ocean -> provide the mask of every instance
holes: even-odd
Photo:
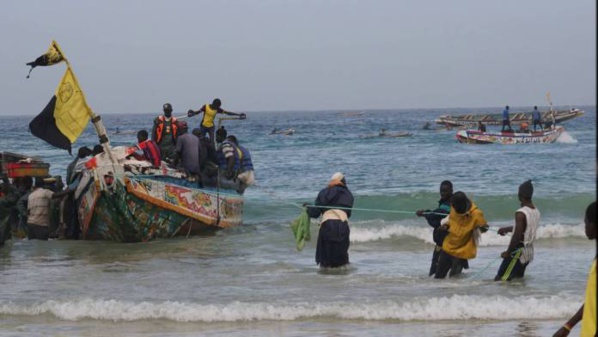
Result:
[[[247,112],[247,120],[225,120],[222,125],[251,151],[258,184],[245,192],[244,225],[204,236],[130,244],[108,242],[12,240],[0,249],[0,336],[368,336],[551,336],[582,304],[588,270],[596,252],[595,243],[585,238],[583,220],[586,206],[596,199],[596,106],[582,106],[585,116],[563,123],[566,131],[554,144],[500,145],[470,145],[457,143],[454,131],[425,131],[421,127],[441,114],[462,114],[478,112],[501,112],[501,108],[473,109],[417,109],[361,111],[317,111]],[[433,249],[432,230],[415,211],[436,208],[440,181],[451,180],[455,191],[464,191],[483,210],[492,230],[482,235],[478,255],[460,278],[437,280],[427,277]],[[335,171],[343,172],[356,201],[351,219],[350,267],[335,271],[320,270],[314,260],[318,223],[312,219],[311,239],[300,253],[296,248],[289,223],[300,214],[302,202],[312,202]],[[535,187],[534,200],[542,215],[533,261],[523,279],[507,283],[492,281],[510,237],[495,234],[499,227],[513,224],[519,184],[531,178]],[[51,174],[65,176],[65,167],[72,159],[66,151],[53,148],[28,133],[28,124],[34,116],[4,117],[0,117],[0,150],[38,156],[51,164]],[[150,129],[156,114],[102,114],[112,145],[135,144],[138,129]],[[90,126],[72,147],[75,154],[79,145],[93,147],[98,139]],[[410,132],[413,136],[401,138],[374,137],[382,127],[391,132]],[[295,128],[291,136],[269,134],[273,128]],[[197,127],[201,118],[189,118],[190,127]],[[571,336],[579,334],[577,326]]]

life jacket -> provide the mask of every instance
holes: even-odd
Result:
[[[251,157],[250,153],[247,149],[240,145],[237,146],[237,151],[239,158],[240,163],[240,167],[242,171],[245,171],[254,170]]]
[[[226,170],[228,167],[228,163],[223,151],[223,147],[227,145],[231,146],[233,150],[234,161],[234,165],[233,169],[236,171],[240,169],[241,165],[240,164],[240,160],[239,151],[236,145],[232,141],[224,140],[221,144],[216,154],[217,163],[219,168]]]
[[[162,134],[164,130],[164,125],[166,121],[166,117],[162,115],[157,118],[158,124],[156,130],[156,143],[160,143],[162,138]],[[172,130],[172,135],[173,139],[176,139],[178,130],[177,121],[176,117],[171,117],[171,121],[170,119]]]
[[[212,109],[210,105],[211,104],[205,104],[205,111],[202,120],[201,125],[205,127],[213,127],[214,125],[214,119],[219,110],[216,109]]]
[[[152,163],[153,166],[159,167],[161,164],[161,155],[160,150],[157,144],[153,140],[148,139],[148,140],[142,142],[138,144],[139,148],[143,151],[145,159]]]

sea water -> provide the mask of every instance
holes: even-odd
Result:
[[[410,336],[551,336],[582,304],[588,269],[596,253],[595,244],[585,237],[583,223],[585,207],[596,198],[596,109],[589,105],[583,117],[563,123],[566,131],[556,143],[520,145],[469,145],[456,143],[455,131],[426,131],[421,127],[439,115],[478,112],[471,109],[379,110],[345,116],[346,111],[248,112],[246,120],[224,120],[224,127],[251,151],[258,183],[245,192],[244,225],[205,236],[129,244],[106,242],[13,240],[0,249],[0,336]],[[484,234],[476,257],[461,277],[439,281],[427,276],[433,249],[432,230],[414,211],[436,208],[440,181],[452,180],[455,190],[467,193],[484,212],[492,230]],[[350,267],[334,271],[319,270],[314,260],[318,221],[312,220],[311,240],[301,252],[297,251],[289,224],[300,213],[302,202],[312,202],[335,171],[342,171],[356,200],[351,222]],[[519,184],[531,178],[535,187],[534,201],[542,214],[534,258],[523,279],[508,283],[492,281],[510,237],[496,235],[496,228],[513,224]],[[66,151],[55,149],[29,134],[27,126],[33,116],[0,118],[0,150],[38,156],[51,163],[51,174],[64,176],[66,166],[72,159]],[[134,145],[137,130],[151,128],[155,114],[102,114],[112,145]],[[79,146],[93,147],[98,139],[90,126],[73,146],[73,154]],[[383,128],[390,132],[411,132],[411,138],[371,138]],[[295,135],[269,135],[273,128],[295,128]],[[199,126],[199,117],[187,119],[191,128]]]

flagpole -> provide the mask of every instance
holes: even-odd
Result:
[[[103,146],[104,150],[108,155],[112,163],[117,163],[117,161],[110,149],[110,142],[106,132],[106,130],[101,120],[101,116],[95,114],[91,108],[87,103],[84,92],[81,90],[81,95],[85,104],[89,108],[91,120],[94,126],[94,128],[99,138],[100,144]],[[52,43],[60,54],[64,60],[74,79],[76,83],[78,88],[82,88],[81,87],[68,59],[65,56],[57,42],[53,39]]]

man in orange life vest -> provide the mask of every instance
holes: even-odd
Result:
[[[200,126],[200,133],[204,138],[208,132],[209,134],[210,142],[213,143],[215,138],[214,139],[215,130],[214,121],[216,114],[220,113],[223,114],[238,116],[242,119],[245,119],[246,115],[243,113],[236,113],[227,111],[221,108],[221,100],[217,98],[213,100],[212,104],[206,104],[201,107],[198,111],[190,110],[188,112],[188,117],[193,117],[191,116],[197,115],[203,112],[204,114]]]
[[[174,157],[177,134],[177,118],[171,115],[173,110],[170,103],[163,104],[163,115],[157,117],[154,121],[152,132],[152,140],[156,142],[160,148],[163,161],[171,162]]]

